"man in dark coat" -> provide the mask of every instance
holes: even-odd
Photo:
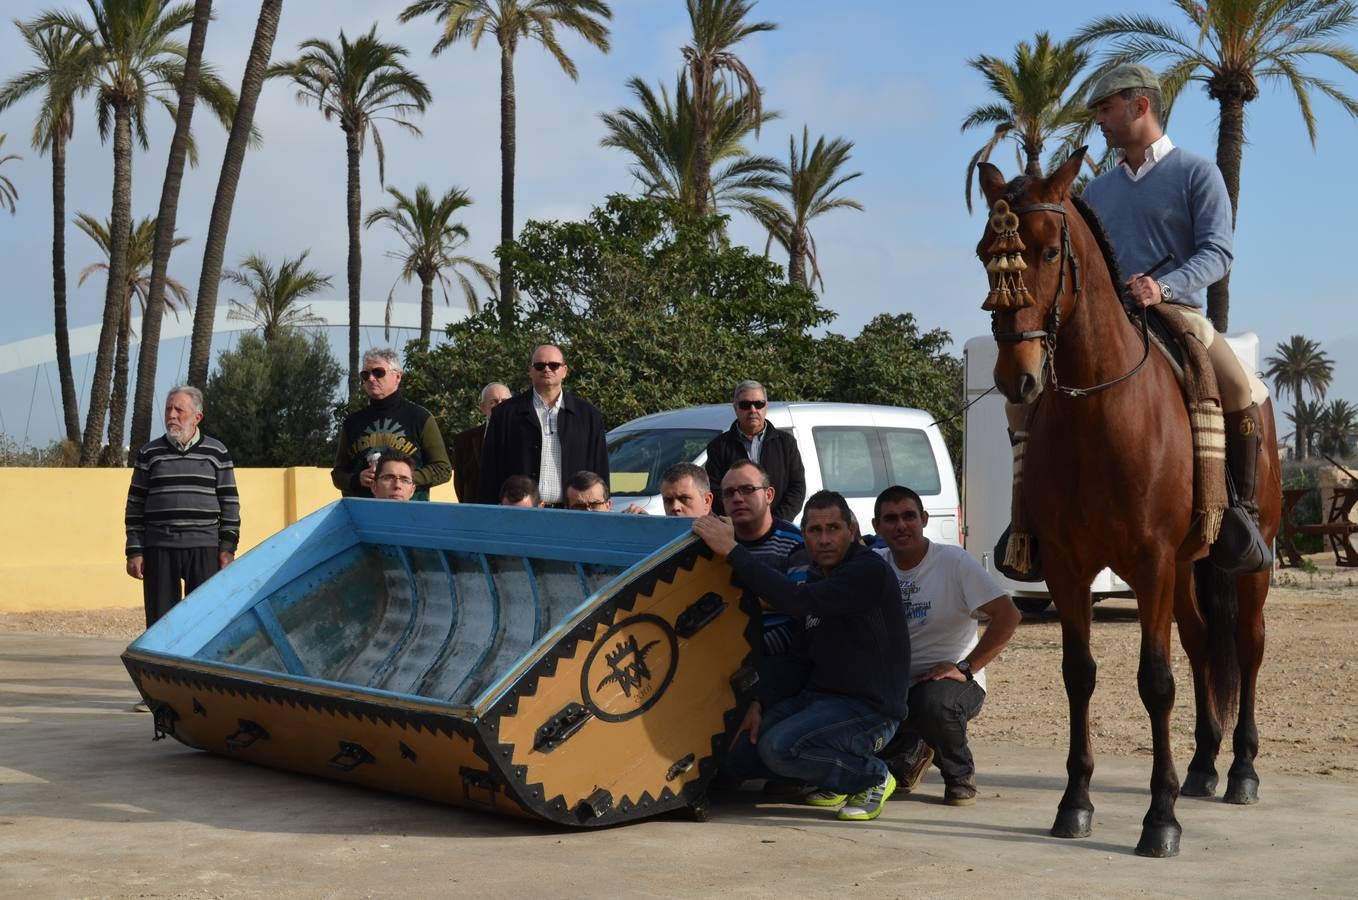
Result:
[[[480,473],[484,438],[487,430],[490,416],[495,407],[513,395],[508,387],[498,381],[486,385],[481,391],[479,409],[485,420],[457,434],[454,438],[452,451],[453,481],[458,500],[465,503],[494,503],[496,495],[480,496]]]
[[[773,517],[794,521],[799,516],[806,493],[806,484],[803,464],[798,446],[793,434],[778,430],[767,419],[767,395],[763,386],[757,381],[743,381],[734,389],[733,404],[736,418],[729,430],[719,435],[708,444],[705,467],[712,485],[719,485],[732,464],[739,459],[751,459],[764,469],[775,492],[772,509]],[[717,493],[712,511],[719,516],[725,514],[721,496]]]
[[[536,480],[543,504],[550,507],[563,505],[565,483],[576,471],[592,471],[608,482],[609,467],[602,416],[592,404],[562,389],[569,370],[560,347],[542,344],[533,351],[528,372],[533,388],[502,402],[492,413],[483,444],[479,497],[498,497],[502,483],[511,476],[524,475]]]

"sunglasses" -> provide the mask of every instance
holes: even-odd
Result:
[[[535,362],[531,363],[531,367],[538,372],[542,372],[548,369],[555,372],[564,367],[565,363],[561,361],[551,361],[549,362]]]
[[[387,368],[375,367],[369,370],[361,370],[359,373],[360,380],[365,382],[371,379],[378,380],[385,378],[388,373]]]
[[[759,486],[746,484],[722,489],[721,494],[723,498],[728,500],[738,496],[750,497],[757,492],[769,489],[768,485]]]
[[[765,400],[742,400],[736,404],[739,409],[743,411],[747,411],[753,409],[764,409],[767,405]]]

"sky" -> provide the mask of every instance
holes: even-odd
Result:
[[[989,134],[959,129],[967,112],[994,99],[966,61],[981,52],[1011,58],[1015,44],[1043,28],[1063,39],[1097,16],[1134,10],[1173,22],[1180,13],[1166,0],[1134,5],[1107,0],[918,4],[887,0],[758,0],[754,16],[777,22],[778,30],[750,38],[737,50],[764,88],[765,107],[780,112],[750,149],[786,159],[789,137],[802,131],[854,141],[850,170],[863,173],[843,190],[865,208],[832,212],[812,225],[825,284],[821,301],[838,315],[830,330],[853,336],[875,314],[912,312],[922,327],[947,330],[959,355],[967,338],[988,332],[985,276],[973,253],[985,220],[963,205],[965,163]],[[1264,356],[1294,333],[1317,339],[1336,364],[1331,396],[1358,402],[1358,321],[1353,260],[1358,187],[1345,173],[1358,153],[1358,124],[1327,98],[1315,98],[1318,140],[1313,150],[1292,96],[1269,83],[1249,107],[1231,295],[1231,332],[1255,331]],[[628,77],[672,86],[689,32],[683,0],[614,0],[611,54],[567,38],[580,78],[573,83],[539,46],[522,45],[516,58],[518,131],[516,219],[580,219],[612,192],[637,193],[626,153],[601,147],[601,113],[631,104]],[[499,231],[498,54],[491,38],[475,51],[463,43],[431,57],[438,30],[431,18],[398,24],[403,2],[287,0],[273,59],[294,59],[299,41],[368,30],[409,49],[408,65],[426,80],[434,96],[416,137],[384,126],[387,184],[409,193],[421,181],[440,193],[456,185],[476,201],[462,219],[472,234],[468,254],[492,262]],[[342,133],[282,81],[267,82],[255,116],[264,144],[247,155],[225,255],[228,267],[253,251],[278,259],[311,249],[310,265],[334,277],[333,301],[345,298],[345,154]],[[0,211],[0,345],[52,332],[50,162],[27,146],[37,103],[31,100],[0,113],[5,152],[23,155],[2,168],[20,192],[17,216]],[[201,164],[185,176],[178,215],[179,233],[190,239],[172,258],[169,274],[195,289],[226,134],[201,108],[194,117]],[[43,446],[61,431],[55,365],[0,375],[0,433]],[[69,149],[67,210],[109,216],[112,147],[101,144],[87,99]],[[204,58],[236,89],[254,32],[257,3],[218,3]],[[66,230],[71,327],[99,322],[104,290],[98,276],[77,287],[77,274],[101,255],[73,225]],[[173,121],[158,110],[151,116],[151,149],[134,155],[133,215],[155,213]],[[1168,132],[1177,145],[1214,157],[1217,108],[1198,85],[1177,104]],[[393,235],[381,227],[364,232],[363,299],[383,301],[399,276]],[[0,27],[0,80],[28,66],[27,50],[13,27]],[[28,19],[49,8],[89,11],[69,0],[5,0],[6,19]],[[386,203],[371,145],[361,167],[364,211]],[[162,343],[159,368],[166,387],[186,366],[185,340]],[[748,220],[733,220],[732,239],[763,253],[766,236]],[[1319,64],[1314,70],[1358,97],[1358,77]],[[1011,143],[991,158],[1009,174],[1017,173]],[[87,381],[93,354],[75,361],[76,382]],[[397,285],[397,300],[418,301],[418,284]],[[380,328],[369,328],[363,342],[381,342]],[[218,303],[240,294],[224,284]],[[332,346],[343,346],[343,332],[331,330]],[[218,335],[213,355],[234,339]]]

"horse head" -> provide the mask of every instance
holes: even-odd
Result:
[[[1068,193],[1086,153],[1082,147],[1048,177],[1021,176],[1007,183],[998,168],[988,163],[979,163],[979,183],[991,213],[976,251],[989,276],[990,291],[981,308],[992,313],[992,330],[999,345],[994,375],[995,385],[1011,403],[1032,403],[1043,390],[1052,361],[1050,355],[1061,319],[1071,313],[1081,287],[1078,261],[1073,253],[1068,218],[1079,218]]]

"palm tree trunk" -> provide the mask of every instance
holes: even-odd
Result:
[[[176,227],[177,207],[187,153],[193,110],[195,105],[205,36],[211,16],[212,0],[196,0],[175,125],[158,212],[148,298],[142,321],[141,343],[129,446],[137,449],[149,441],[152,415],[155,404],[155,385],[160,334],[165,304],[164,299],[166,275]]]
[[[1223,93],[1219,98],[1220,111],[1216,162],[1224,178],[1232,209],[1232,228],[1233,234],[1238,214],[1241,160],[1244,136],[1244,98],[1238,91],[1232,90]],[[1207,294],[1207,315],[1218,332],[1226,334],[1229,318],[1229,285],[1230,275],[1229,271],[1221,280],[1209,286]]]
[[[207,235],[197,295],[187,381],[201,389],[206,383],[210,359],[212,332],[225,249],[234,200],[251,134],[256,105],[265,77],[284,0],[263,0],[250,53],[246,64],[236,112],[226,147]]]
[[[114,351],[126,286],[131,215],[131,172],[132,144],[130,110],[125,101],[115,101],[114,106],[114,168],[110,225],[110,246],[108,280],[103,318],[91,387],[89,408],[80,456],[80,466],[94,466],[99,458],[108,406]]]
[[[58,134],[53,140],[51,149],[52,165],[53,225],[52,256],[54,300],[54,333],[67,440],[74,445],[81,444],[78,398],[74,382],[70,350],[67,311],[65,263],[65,209],[66,143],[64,135]]]
[[[421,284],[421,303],[420,346],[422,350],[428,350],[430,344],[432,331],[432,317],[434,301],[433,290],[433,274],[420,272]]]
[[[360,150],[358,134],[346,129],[345,133],[348,165],[347,191],[348,246],[349,352],[349,386],[351,395],[358,390],[359,350],[361,308],[361,240],[360,231],[361,219]]]
[[[501,42],[501,144],[502,166],[501,197],[501,247],[514,241],[514,192],[516,145],[516,103],[513,66],[514,46],[507,40]],[[514,282],[512,262],[503,255],[500,259],[499,292],[499,317],[502,330],[507,330],[512,326],[514,313]]]
[[[709,195],[711,190],[710,176],[711,164],[711,136],[710,132],[712,97],[711,76],[700,66],[692,66],[691,70],[695,128],[694,183],[694,212],[700,218],[707,216]]]
[[[1304,460],[1308,458],[1309,441],[1307,440],[1306,429],[1298,414],[1300,405],[1303,399],[1303,384],[1300,378],[1292,383],[1292,395],[1294,399],[1293,415],[1297,419],[1294,437],[1295,447],[1295,455],[1298,460]]]
[[[807,287],[805,264],[806,246],[804,234],[794,230],[789,243],[790,247],[788,273],[789,283],[803,287]]]
[[[100,465],[106,467],[121,467],[124,463],[123,449],[128,389],[131,328],[131,296],[129,291],[123,301],[123,308],[117,335],[108,427],[108,443],[101,455]]]

